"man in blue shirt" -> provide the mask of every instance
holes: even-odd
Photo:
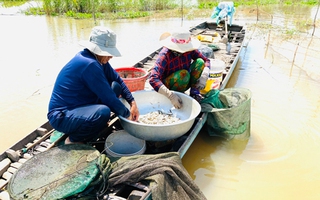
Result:
[[[51,125],[57,130],[64,133],[68,136],[64,144],[75,143],[83,143],[88,142],[97,137],[99,132],[105,128],[110,118],[111,112],[124,117],[130,120],[137,121],[139,117],[139,113],[138,108],[132,95],[128,88],[120,77],[110,64],[109,61],[113,56],[122,56],[116,47],[116,34],[111,30],[105,27],[97,26],[92,29],[89,41],[84,41],[79,44],[85,47],[85,49],[76,54],[62,69],[58,75],[53,90],[49,104],[49,108],[47,116]],[[130,105],[130,110],[119,100],[120,94]]]

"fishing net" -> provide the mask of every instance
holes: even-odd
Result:
[[[112,199],[117,196],[116,200],[129,195],[128,199],[136,199],[145,191],[147,192],[140,197],[149,197],[149,190],[152,194],[152,199],[206,199],[202,192],[192,180],[190,176],[183,166],[178,153],[174,152],[161,154],[143,155],[137,155],[113,159],[106,156],[106,154],[100,154],[93,146],[75,144],[73,145],[64,145],[53,148],[45,152],[36,155],[22,165],[14,174],[8,184],[7,189],[10,195],[11,199],[51,199],[72,200],[77,199],[81,200],[102,199]],[[144,182],[146,185],[137,189],[135,184]],[[150,190],[145,188],[148,184]],[[131,187],[121,187],[127,185]]]
[[[59,146],[34,156],[21,166],[14,174],[10,180],[7,188],[11,198],[16,199],[62,199],[84,191],[86,188],[95,184],[101,183],[101,180],[106,178],[111,169],[110,160],[104,155],[91,146],[87,145],[72,144]]]
[[[116,185],[124,183],[134,183],[142,181],[146,181],[150,182],[149,185],[152,195],[152,200],[162,200],[166,199],[175,200],[181,199],[186,200],[205,200],[206,198],[200,189],[191,178],[187,171],[183,166],[179,154],[176,152],[168,152],[170,153],[165,153],[146,155],[137,155],[126,157],[122,157],[115,162],[115,166],[109,176],[109,185]]]
[[[236,137],[243,139],[250,137],[250,123],[251,101],[251,94],[250,90],[243,88],[228,88],[221,91],[217,90],[212,90],[207,93],[204,98],[201,102],[201,106],[202,112],[207,112],[208,116],[205,127],[210,136],[220,136],[229,139]]]

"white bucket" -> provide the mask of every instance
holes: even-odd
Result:
[[[142,140],[131,135],[125,131],[124,130],[120,130],[113,133],[108,136],[106,140],[105,145],[106,154],[111,157],[121,157],[126,156],[139,155],[144,154],[144,153],[146,149],[146,144],[145,140]]]
[[[225,68],[225,62],[219,59],[210,59],[210,68],[209,75],[208,79],[206,83],[206,87],[202,90],[200,92],[201,94],[205,94],[209,92],[210,90],[215,89],[219,89],[220,85],[220,84],[222,81],[223,72]]]

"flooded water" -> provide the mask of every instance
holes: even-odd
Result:
[[[227,87],[242,87],[250,89],[252,93],[251,106],[251,137],[247,140],[226,140],[209,136],[202,130],[183,159],[184,166],[208,199],[320,199],[320,173],[320,122],[320,73],[317,55],[320,38],[314,37],[311,43],[310,34],[292,39],[280,38],[277,31],[262,29],[253,25],[255,19],[254,10],[238,8],[234,23],[246,24],[242,21],[245,16],[248,27],[246,48],[243,49],[239,62]],[[45,122],[49,97],[57,74],[66,62],[82,48],[78,45],[78,41],[87,39],[91,29],[95,24],[92,20],[77,20],[53,17],[13,15],[6,13],[0,16],[0,56],[0,151],[4,151],[16,141]],[[124,56],[120,58],[113,58],[110,63],[115,67],[132,65],[159,47],[158,38],[165,31],[181,26],[181,19],[165,19],[167,20],[123,21],[110,22],[106,21],[97,21],[98,25],[110,26],[118,35],[118,47]],[[207,19],[183,20],[183,26],[189,27]],[[278,23],[284,19],[291,21],[292,16],[283,12],[281,18],[272,18]],[[315,12],[308,10],[309,15]],[[267,24],[267,19],[261,24]]]
[[[235,140],[227,140],[211,137],[202,131],[183,159],[185,166],[196,182],[207,196],[214,199],[319,199],[320,194],[317,189],[320,185],[320,172],[318,168],[320,161],[316,158],[320,156],[319,148],[320,136],[320,116],[319,112],[320,100],[320,82],[312,80],[301,70],[296,74],[289,76],[289,70],[284,70],[282,64],[274,65],[263,60],[264,47],[260,41],[251,41],[246,50],[228,87],[244,87],[250,89],[252,93],[251,124],[251,136],[247,141]]]

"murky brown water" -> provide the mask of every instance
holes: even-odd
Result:
[[[244,87],[252,90],[251,129],[251,136],[247,141],[233,140],[228,141],[210,137],[204,132],[200,134],[183,159],[183,163],[196,182],[210,199],[318,199],[320,194],[317,189],[320,185],[320,170],[318,170],[320,151],[319,153],[320,131],[320,116],[319,112],[320,100],[320,83],[310,79],[302,70],[290,77],[289,70],[284,70],[285,63],[273,65],[262,59],[264,51],[261,41],[251,41],[248,46],[246,54],[241,60],[229,86],[236,87]]]
[[[320,199],[320,173],[320,146],[320,95],[319,60],[316,54],[320,43],[316,36],[309,46],[310,37],[301,37],[290,40],[286,40],[276,32],[271,31],[270,44],[267,49],[268,30],[255,28],[251,24],[255,19],[254,10],[238,8],[234,23],[241,23],[245,16],[248,20],[247,46],[243,51],[235,72],[227,87],[245,87],[252,91],[251,126],[251,137],[247,140],[225,140],[208,136],[203,130],[199,135],[183,159],[184,165],[192,177],[209,199]],[[87,38],[94,23],[90,20],[77,20],[48,17],[18,16],[20,15],[0,15],[0,56],[0,139],[0,152],[4,150],[46,121],[47,104],[56,75],[64,64],[80,49],[77,42]],[[118,45],[123,54],[123,58],[114,58],[111,62],[115,67],[131,65],[159,47],[158,39],[161,33],[181,25],[179,18],[170,20],[126,21],[112,22],[98,20],[98,24],[111,27],[118,35]],[[273,22],[280,22],[282,18],[288,23],[293,21],[292,14],[282,13],[281,17],[275,18]],[[207,19],[184,20],[184,26],[194,25]],[[295,56],[295,65],[291,63]],[[308,10],[309,15],[315,12]],[[298,51],[295,50],[299,41]]]

